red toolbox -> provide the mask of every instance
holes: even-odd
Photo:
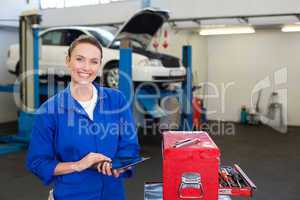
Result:
[[[199,199],[204,200],[218,200],[219,178],[220,150],[206,132],[199,131],[195,132],[170,131],[168,132],[164,132],[163,137],[163,193],[163,199],[166,200]]]

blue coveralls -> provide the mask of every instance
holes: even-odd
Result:
[[[40,178],[45,185],[47,185],[54,181],[54,196],[55,200],[121,200],[125,199],[123,183],[123,178],[131,176],[131,170],[124,173],[118,178],[103,175],[94,169],[89,169],[79,172],[57,176],[53,175],[56,165],[60,162],[71,162],[78,161],[91,152],[100,153],[111,158],[118,157],[134,157],[139,156],[139,147],[135,128],[129,105],[126,101],[123,94],[117,90],[105,88],[93,83],[96,87],[98,91],[97,103],[94,112],[93,121],[89,119],[88,115],[78,102],[71,95],[70,86],[48,100],[38,109],[34,125],[32,131],[32,136],[28,152],[26,165],[31,172]]]

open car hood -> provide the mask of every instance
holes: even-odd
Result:
[[[107,46],[111,47],[116,44],[116,42],[121,40],[122,39],[127,38],[130,40],[139,42],[143,47],[147,47],[150,42],[155,34],[169,18],[169,14],[167,11],[159,10],[152,8],[148,8],[141,10],[138,12],[125,23],[119,30],[116,34],[114,40]]]

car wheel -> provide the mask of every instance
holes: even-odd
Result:
[[[118,64],[117,62],[109,64],[104,70],[103,75],[104,81],[103,79],[104,86],[112,88],[118,88],[119,82],[119,73]]]

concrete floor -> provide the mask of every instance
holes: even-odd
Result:
[[[223,165],[230,165],[234,163],[238,163],[256,184],[258,188],[253,199],[258,200],[300,200],[300,195],[298,192],[300,188],[300,146],[300,128],[290,128],[289,133],[284,135],[264,126],[255,127],[253,126],[243,126],[236,124],[234,125],[235,135],[229,135],[219,130],[213,128],[212,132],[214,141],[218,145],[222,152],[221,161]],[[0,155],[0,200],[38,200],[47,199],[47,195],[49,188],[45,188],[38,180],[24,169],[24,160],[26,152],[22,152]],[[127,195],[128,200],[143,200],[143,185],[145,181],[161,181],[161,160],[160,135],[154,136],[149,136],[141,138],[142,146],[142,154],[153,157],[150,161],[136,168],[135,178],[126,181]],[[1,125],[1,132],[12,133],[16,130],[15,124]],[[220,125],[226,129],[226,125]]]

